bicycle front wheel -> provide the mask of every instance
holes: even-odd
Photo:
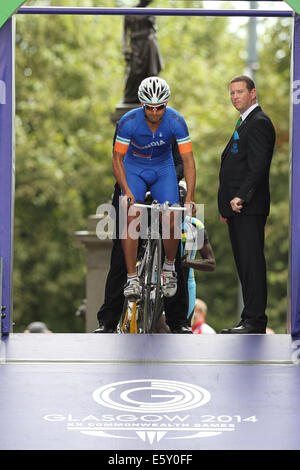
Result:
[[[163,309],[162,284],[162,241],[161,238],[152,241],[149,259],[147,265],[146,275],[145,277],[146,291],[144,309],[144,327],[145,333],[152,333],[158,319],[162,313]]]

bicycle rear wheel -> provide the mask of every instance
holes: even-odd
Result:
[[[162,241],[160,237],[159,239],[152,240],[151,249],[147,265],[145,276],[145,288],[144,311],[143,320],[145,333],[149,333],[153,332],[155,325],[163,310],[162,283],[161,277],[162,275]]]
[[[149,258],[147,254],[148,252],[146,248],[147,244],[140,244],[138,257],[137,264],[137,270],[142,288],[141,291],[141,298],[135,302],[129,300],[125,298],[124,302],[121,316],[117,327],[117,331],[119,334],[140,333],[145,333],[144,322],[144,308],[146,293],[145,284],[145,280],[147,268],[147,259]]]
[[[138,333],[138,310],[139,306],[137,302],[130,301],[126,299],[123,306],[122,314],[117,327],[117,332],[122,334],[126,334],[130,333],[134,334]]]

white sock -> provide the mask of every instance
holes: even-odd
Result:
[[[138,280],[138,276],[137,273],[133,273],[135,274],[127,274],[127,281],[129,281],[134,280],[132,279]]]
[[[163,266],[163,270],[170,271],[175,271],[175,261],[170,261],[165,258]]]

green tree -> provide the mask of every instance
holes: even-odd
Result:
[[[191,133],[197,168],[197,202],[204,204],[205,223],[216,258],[217,266],[215,273],[196,273],[197,287],[197,295],[208,303],[209,310],[209,322],[218,330],[229,323],[235,323],[237,314],[238,283],[226,227],[220,223],[217,204],[218,177],[221,153],[232,132],[232,126],[236,119],[236,113],[229,101],[228,84],[233,75],[240,73],[244,67],[242,53],[245,47],[245,40],[230,32],[230,19],[225,17],[184,17],[168,20],[174,24],[165,29],[161,23],[167,20],[160,19],[159,37],[165,63],[164,74],[172,85],[172,100],[170,104],[180,111],[186,119]],[[184,6],[186,2],[177,2],[180,6]]]
[[[98,205],[110,196],[113,186],[113,178],[111,168],[111,144],[114,128],[110,120],[122,82],[122,62],[119,44],[116,40],[116,32],[121,31],[121,17],[80,16],[19,16],[17,18],[16,63],[16,185],[15,229],[14,310],[15,331],[22,331],[28,322],[37,319],[45,319],[54,331],[79,331],[83,324],[76,324],[74,312],[85,296],[85,252],[75,242],[74,231],[86,228],[87,215],[95,212]],[[85,5],[93,5],[91,1],[86,1]],[[64,4],[55,0],[54,5]]]
[[[94,214],[98,205],[111,197],[114,181],[111,165],[111,148],[114,129],[109,116],[123,95],[125,65],[121,47],[123,20],[121,16],[41,16],[18,15],[16,53],[16,188],[15,231],[14,306],[15,331],[23,331],[30,320],[46,320],[51,329],[58,332],[83,331],[83,325],[75,320],[74,312],[85,296],[85,252],[75,242],[74,231],[86,228],[87,215]],[[246,43],[246,29],[239,21],[227,18],[199,17],[157,17],[158,41],[165,66],[161,74],[170,84],[172,93],[170,104],[184,116],[190,129],[197,166],[197,202],[205,204],[205,222],[217,261],[215,273],[197,273],[198,295],[207,302],[209,309],[209,322],[218,330],[235,322],[237,315],[238,283],[226,227],[219,220],[216,197],[221,153],[232,132],[232,127],[237,115],[229,100],[228,85],[230,78],[244,71],[244,54]],[[269,304],[270,326],[278,332],[285,331],[288,240],[288,115],[289,93],[289,20],[276,20],[271,26],[268,20],[259,36],[260,66],[257,75],[260,102],[275,124],[277,135],[277,144],[271,171],[272,208],[266,234],[266,249],[269,277]],[[152,7],[199,7],[201,2],[153,0]],[[72,6],[125,6],[124,0],[101,2],[89,0],[72,0]],[[47,0],[44,4],[67,5],[66,0]]]
[[[191,132],[197,165],[197,201],[205,204],[205,222],[215,254],[217,265],[215,273],[196,273],[197,285],[197,294],[206,301],[209,307],[209,321],[218,330],[237,321],[239,301],[238,281],[226,227],[219,220],[216,199],[221,152],[231,135],[233,124],[236,120],[237,114],[230,102],[228,90],[228,84],[231,78],[244,72],[247,34],[247,23],[227,18],[181,17],[183,18],[162,18],[158,19],[159,29],[159,41],[165,62],[165,68],[162,74],[172,85],[172,100],[169,104],[180,111],[186,117]],[[270,178],[272,199],[271,211],[266,230],[266,251],[269,293],[267,312],[270,320],[269,324],[278,333],[285,333],[287,304],[289,198],[288,193],[288,173],[289,107],[291,19],[269,20],[259,20],[258,37],[259,67],[256,76],[258,90],[259,102],[272,119],[276,129],[277,137]],[[178,7],[187,6],[185,2],[175,2]],[[189,6],[196,6],[196,2],[189,2]]]

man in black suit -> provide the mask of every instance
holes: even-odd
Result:
[[[270,206],[269,173],[275,142],[275,131],[270,119],[262,110],[256,100],[256,92],[255,85],[252,79],[242,75],[230,80],[230,95],[233,106],[239,111],[240,117],[235,130],[222,155],[219,179],[218,202],[221,221],[228,225],[229,234],[236,266],[241,284],[244,304],[240,322],[236,327],[222,330],[221,333],[233,334],[250,333],[265,333],[267,322],[266,310],[267,298],[266,266],[264,252],[264,229]]]

